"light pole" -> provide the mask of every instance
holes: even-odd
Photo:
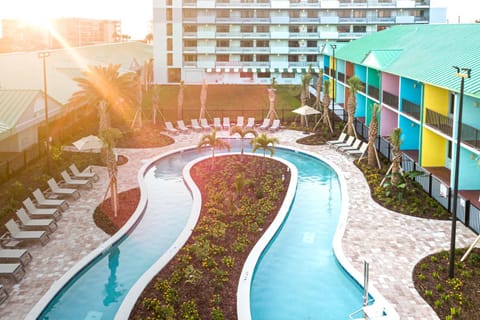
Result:
[[[45,51],[44,52],[40,52],[38,53],[38,57],[42,59],[43,63],[43,78],[44,94],[45,116],[45,124],[46,146],[46,156],[47,172],[49,175],[51,171],[50,168],[50,136],[49,127],[48,104],[47,84],[46,71],[46,59],[49,55],[49,52]]]
[[[456,141],[455,164],[453,192],[453,206],[452,215],[451,238],[450,250],[449,263],[449,278],[453,278],[454,276],[455,251],[456,231],[457,209],[458,185],[459,177],[460,155],[460,148],[462,128],[463,99],[464,91],[464,82],[465,78],[470,78],[471,69],[465,68],[460,68],[456,66],[452,66],[456,71],[456,76],[461,78],[460,91],[460,97],[458,113],[458,125]]]
[[[336,67],[335,52],[336,46],[337,45],[333,44],[329,46],[331,46],[333,52],[332,57],[333,55],[333,63],[332,61],[333,67],[333,78],[332,103],[333,101],[332,108],[332,126],[335,133],[335,106],[336,86]]]

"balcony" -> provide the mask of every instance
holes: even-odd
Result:
[[[462,141],[466,144],[476,149],[480,149],[480,130],[478,129],[465,124],[462,124]]]
[[[375,99],[379,100],[379,89],[373,86],[369,85],[368,88],[368,95]]]
[[[407,100],[403,99],[402,100],[402,112],[409,115],[418,120],[420,120],[420,106]]]
[[[398,110],[398,104],[399,100],[398,96],[385,91],[383,91],[383,103],[394,108]]]
[[[441,114],[427,108],[426,111],[426,124],[444,133],[449,136],[452,136],[453,128],[453,119]]]

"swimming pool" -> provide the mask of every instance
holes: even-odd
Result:
[[[147,269],[159,259],[175,241],[187,222],[192,209],[192,200],[190,192],[184,185],[182,170],[186,163],[209,152],[199,153],[194,149],[173,153],[161,158],[147,168],[144,177],[148,202],[138,225],[124,237],[109,247],[91,263],[72,278],[41,311],[40,319],[68,319],[72,318],[93,319],[113,319],[128,291]],[[256,271],[252,291],[252,307],[254,319],[266,319],[263,315],[267,313],[287,299],[289,304],[295,304],[301,300],[300,309],[304,309],[307,305],[298,294],[294,297],[276,295],[279,286],[267,289],[262,285],[256,286],[270,275],[262,270],[269,269],[276,272],[271,274],[274,283],[280,284],[286,280],[291,281],[298,289],[303,282],[308,295],[317,295],[312,300],[323,300],[314,306],[317,311],[325,305],[331,305],[332,300],[351,301],[348,306],[344,306],[344,312],[348,314],[359,307],[361,303],[361,288],[343,270],[336,262],[331,249],[331,235],[335,232],[338,217],[334,213],[340,207],[338,182],[333,171],[319,160],[305,154],[277,147],[275,155],[291,162],[302,169],[302,176],[292,208],[301,211],[311,211],[311,203],[317,203],[319,194],[325,193],[329,194],[328,200],[315,207],[315,213],[307,218],[303,218],[295,213],[290,213],[287,221],[264,254]],[[287,269],[296,269],[299,262],[309,266],[310,272],[299,277],[298,273],[281,273],[280,266],[275,264],[276,258],[270,261],[271,252],[282,251],[284,233],[292,235],[296,226],[302,231],[296,236],[301,238],[296,249],[290,247],[284,254],[293,264],[286,264]],[[327,297],[324,287],[312,286],[312,282],[322,282],[327,281],[316,277],[325,273],[329,281],[334,278],[328,275],[335,271],[319,268],[327,265],[342,270],[332,283],[334,287],[347,286],[346,294],[338,289],[341,297],[330,296],[338,290],[329,290]],[[304,261],[308,247],[314,247],[320,241],[323,247],[313,250],[315,258]],[[310,203],[310,207],[297,206],[301,198]],[[267,290],[272,290],[276,297],[270,298]],[[298,311],[289,309],[290,317]],[[302,224],[299,220],[305,220],[306,224]]]

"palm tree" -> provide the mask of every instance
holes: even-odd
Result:
[[[239,134],[241,138],[241,154],[243,157],[244,151],[244,140],[246,135],[249,134],[253,134],[255,138],[256,136],[257,138],[258,134],[257,131],[253,129],[243,129],[242,127],[238,126],[232,126],[230,130],[230,136],[237,134]]]
[[[321,94],[323,82],[323,70],[320,70],[316,84],[317,95],[316,100],[314,104],[314,107],[320,111],[320,108],[322,104],[321,101]]]
[[[274,155],[274,145],[279,142],[277,138],[273,137],[268,137],[266,133],[263,133],[251,140],[250,143],[253,147],[253,152],[256,152],[259,148],[263,149],[263,153],[264,157],[262,163],[262,168],[263,168],[267,151],[271,152],[270,153],[270,157]]]
[[[216,130],[214,129],[211,134],[204,134],[201,138],[196,148],[200,151],[203,146],[210,146],[212,153],[212,168],[213,170],[215,164],[214,160],[215,156],[215,150],[216,148],[220,149],[225,148],[230,151],[230,144],[229,144],[225,141],[219,138],[217,138],[216,134]]]
[[[302,77],[301,82],[301,96],[300,94],[301,106],[302,106],[306,105],[310,96],[309,88],[312,77],[312,75],[310,72],[310,68],[309,71]],[[305,118],[301,117],[301,126],[304,126],[304,119]]]
[[[349,91],[348,104],[347,102],[348,110],[347,133],[347,134],[351,136],[355,135],[354,126],[354,118],[356,110],[357,103],[356,99],[356,95],[357,91],[362,90],[363,86],[362,81],[358,77],[354,76],[347,80],[347,83],[350,87]]]
[[[119,129],[113,128],[108,128],[100,131],[100,137],[103,142],[104,147],[102,151],[105,163],[107,164],[108,172],[110,180],[109,183],[109,188],[107,188],[107,193],[110,189],[110,195],[111,205],[114,211],[114,216],[117,217],[118,208],[117,185],[117,165],[115,157],[114,149],[117,140],[121,138],[122,134]]]
[[[369,129],[368,147],[367,160],[369,166],[373,168],[374,167],[378,166],[380,169],[380,163],[378,159],[378,155],[375,146],[375,142],[378,132],[378,121],[377,114],[379,110],[379,106],[376,102],[373,106],[372,114],[372,118],[370,122]]]
[[[99,116],[99,132],[110,127],[110,116],[109,112],[112,107],[116,107],[123,103],[129,107],[138,105],[138,85],[137,74],[134,72],[119,74],[120,64],[113,65],[111,64],[107,66],[90,66],[83,72],[84,78],[73,78],[78,84],[81,89],[73,94],[68,105],[81,107],[84,106],[91,106],[97,108]]]
[[[327,78],[324,82],[324,89],[322,101],[323,111],[322,117],[324,126],[326,131],[327,126],[330,127],[331,131],[333,130],[330,122],[329,113],[329,107],[331,99],[329,94],[330,86],[330,82]]]
[[[392,146],[392,154],[391,177],[391,184],[396,187],[402,180],[400,176],[401,174],[401,162],[402,154],[400,150],[400,146],[402,142],[401,137],[402,132],[401,128],[395,128],[392,132],[389,138],[390,142]]]
[[[177,120],[182,120],[183,118],[183,110],[184,92],[184,82],[182,79],[179,84],[179,90],[177,98]]]

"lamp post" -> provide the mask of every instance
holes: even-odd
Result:
[[[50,136],[49,127],[48,104],[47,84],[46,71],[46,59],[49,55],[49,52],[45,51],[44,52],[40,52],[38,53],[38,57],[42,59],[43,63],[43,78],[44,96],[45,118],[45,124],[46,146],[46,156],[47,172],[49,175],[51,171],[50,168]]]
[[[336,86],[336,67],[335,52],[336,46],[337,45],[333,44],[331,45],[330,45],[332,49],[333,63],[333,78],[332,103],[332,125],[334,131],[335,129],[335,106]]]
[[[456,142],[455,162],[455,166],[453,188],[453,206],[452,215],[451,238],[450,248],[449,263],[449,278],[453,278],[454,276],[455,250],[456,232],[457,208],[458,188],[459,175],[460,157],[460,148],[462,128],[463,99],[464,91],[464,81],[466,78],[470,78],[471,69],[465,68],[460,68],[456,66],[452,66],[456,71],[456,76],[461,78],[460,91],[460,97],[458,113],[458,122]]]

